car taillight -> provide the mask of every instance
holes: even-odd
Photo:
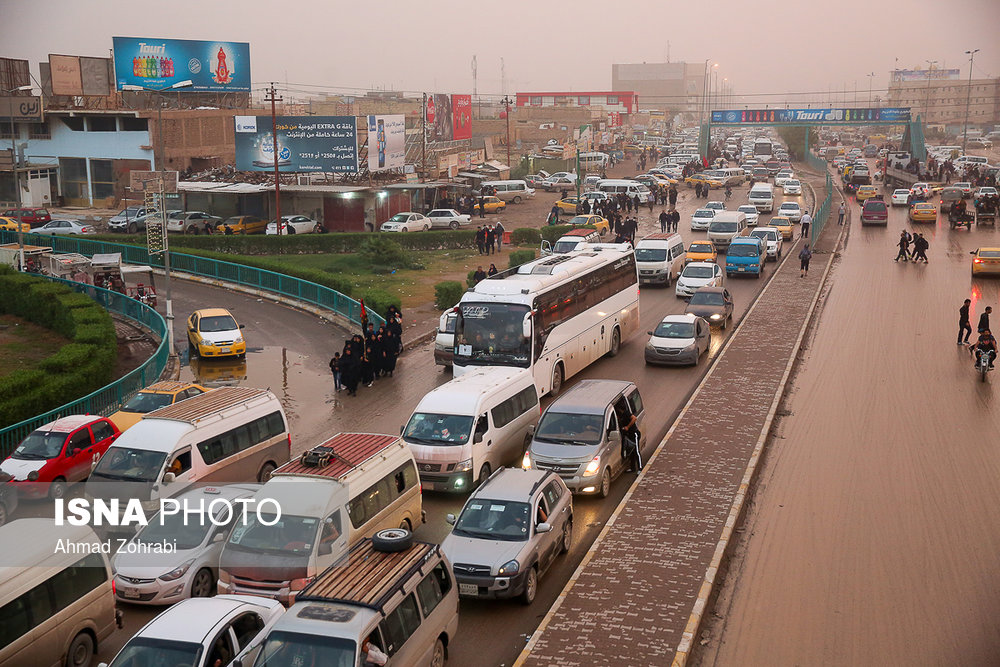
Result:
[[[982,259],[978,258],[975,258],[974,261],[974,263],[982,263]]]

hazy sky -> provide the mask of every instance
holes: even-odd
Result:
[[[715,0],[711,2],[664,0],[573,0],[553,3],[523,0],[484,3],[471,0],[386,0],[360,3],[313,0],[262,1],[173,0],[166,3],[107,0],[0,0],[0,22],[4,27],[0,56],[29,59],[33,74],[49,53],[108,56],[113,36],[246,41],[251,43],[252,77],[256,89],[270,81],[289,82],[292,93],[367,88],[454,93],[472,93],[471,56],[478,55],[478,89],[481,95],[501,93],[501,56],[506,64],[506,92],[556,90],[609,90],[612,62],[655,62],[670,61],[719,62],[719,77],[729,78],[737,94],[857,90],[867,93],[871,71],[875,90],[887,87],[890,69],[923,67],[925,60],[938,60],[941,66],[960,67],[964,79],[969,73],[966,50],[977,48],[974,77],[1000,77],[1000,0],[865,0],[762,2],[758,0]]]

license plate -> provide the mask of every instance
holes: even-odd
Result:
[[[220,349],[221,354],[222,353],[229,353],[231,350],[232,349],[228,347],[224,347]]]
[[[459,592],[461,595],[474,596],[478,596],[479,590],[479,585],[463,583],[459,583]]]
[[[128,599],[140,599],[140,591],[135,588],[122,588],[121,593],[122,597]]]
[[[744,267],[739,267],[738,270],[740,272],[745,272],[746,270],[746,268]]]

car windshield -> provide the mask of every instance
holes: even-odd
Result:
[[[909,190],[904,190],[900,189],[902,190],[895,190],[893,194],[899,196],[902,195],[904,196],[909,194]]]
[[[251,513],[245,523],[238,522],[229,538],[228,544],[240,550],[279,552],[287,554],[311,553],[321,521],[316,517],[299,516],[287,514],[275,514]]]
[[[779,210],[792,211],[796,211],[800,208],[797,205],[793,204],[792,205],[786,204],[782,204],[779,208]]]
[[[151,665],[192,665],[199,664],[203,648],[201,643],[187,642],[140,637],[135,637],[124,647],[109,667],[145,667]]]
[[[785,184],[787,186],[799,186],[800,182],[798,180],[790,179],[792,180],[787,180]]]
[[[710,232],[721,232],[725,233],[736,232],[738,229],[737,222],[732,222],[718,221],[712,223],[709,229]]]
[[[168,214],[168,219],[181,219],[185,217],[187,213],[183,211],[173,211]]]
[[[884,202],[878,201],[870,201],[865,203],[865,210],[868,212],[884,212],[887,210]]]
[[[554,244],[552,248],[553,253],[560,254],[565,254],[575,249],[582,242],[582,238],[577,240],[567,241],[559,241]]]
[[[119,216],[134,217],[138,215],[139,211],[139,207],[128,207],[120,213]]]
[[[471,434],[473,416],[427,413],[419,412],[412,415],[404,431],[404,437],[407,441],[419,444],[440,445],[462,445],[468,442]]]
[[[404,214],[396,214],[389,219],[388,222],[406,222],[409,216]]]
[[[538,424],[535,435],[535,440],[546,442],[585,445],[597,444],[601,438],[603,422],[603,415],[584,414],[547,411]]]
[[[177,549],[183,550],[192,549],[200,545],[204,540],[208,532],[214,527],[208,516],[200,513],[192,513],[186,516],[182,511],[174,514],[160,512],[151,518],[148,524],[140,529],[133,539],[133,542],[151,544],[174,543]]]
[[[165,453],[133,448],[114,446],[100,459],[90,478],[101,478],[125,481],[151,482],[157,479],[166,457]]]
[[[147,413],[172,403],[172,395],[168,394],[147,392],[139,392],[122,407],[122,411],[137,413]]]
[[[699,218],[703,217],[710,218],[714,218],[714,209],[699,209],[695,212],[693,217]]]
[[[276,630],[270,632],[253,667],[299,667],[305,665],[331,667],[354,667],[356,658],[357,646],[353,640],[325,635],[296,633]],[[321,620],[348,622],[355,615],[352,610],[324,605],[302,609],[299,613],[299,617]]]
[[[743,243],[730,245],[727,251],[727,257],[756,257],[760,255],[755,243],[754,245]]]
[[[636,261],[641,262],[658,262],[665,261],[667,256],[667,249],[645,248],[639,248],[635,250]]]
[[[704,292],[700,291],[691,296],[689,303],[691,305],[702,305],[719,306],[724,305],[724,299],[722,293],[718,292]]]
[[[712,267],[708,266],[698,266],[688,265],[682,272],[682,277],[695,278],[712,278],[714,273]]]
[[[214,332],[231,331],[239,328],[237,324],[232,316],[227,315],[202,317],[199,322],[199,332]]]
[[[758,213],[755,206],[740,206],[738,209],[739,212],[742,212],[748,215],[752,215],[756,216]]]
[[[692,243],[689,249],[689,252],[696,253],[712,253],[714,250],[714,246],[709,243],[699,243],[695,242],[697,243]]]
[[[568,224],[576,226],[577,225],[584,225],[593,224],[589,216],[576,216],[570,220]]]
[[[661,322],[653,333],[653,337],[665,338],[684,339],[693,338],[695,329],[693,323],[681,322]]]
[[[472,499],[462,512],[454,527],[454,534],[470,537],[480,537],[493,540],[514,541],[526,541],[529,534],[530,505],[527,503],[502,500],[492,500],[478,497]]]
[[[51,432],[35,431],[25,438],[11,456],[16,459],[41,460],[54,458],[59,455],[66,440],[68,434],[63,432]]]
[[[756,230],[750,233],[752,237],[759,238],[772,241],[776,240],[776,234],[774,231],[766,230]]]

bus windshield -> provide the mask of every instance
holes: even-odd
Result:
[[[456,358],[474,361],[480,364],[526,367],[530,366],[531,341],[522,336],[522,322],[529,309],[527,305],[496,303],[461,303],[461,317],[456,328],[456,338],[455,353]]]

